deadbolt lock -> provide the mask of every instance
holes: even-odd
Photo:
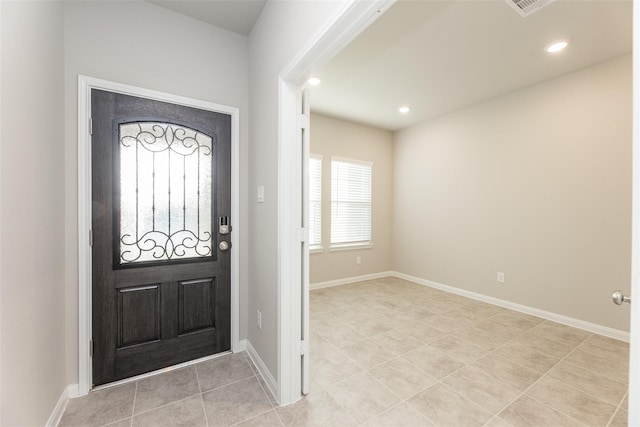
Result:
[[[231,227],[229,224],[229,218],[225,216],[226,217],[219,217],[219,234],[221,235],[225,235],[230,233],[231,231]]]

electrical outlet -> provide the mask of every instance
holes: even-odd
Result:
[[[498,272],[497,275],[497,282],[501,283],[505,283],[505,274],[502,272]]]
[[[356,258],[356,264],[359,265],[361,264],[361,258],[362,257],[358,256]]]
[[[258,309],[257,314],[257,328],[260,330],[262,330],[262,314]]]

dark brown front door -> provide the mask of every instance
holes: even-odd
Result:
[[[99,385],[230,349],[230,252],[223,247],[230,239],[226,226],[230,217],[230,163],[231,115],[93,89],[91,97],[92,123],[92,301],[93,385]]]

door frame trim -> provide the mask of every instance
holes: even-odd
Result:
[[[297,120],[297,107],[302,88],[310,74],[329,60],[394,4],[396,0],[376,0],[370,1],[348,0],[330,19],[279,75],[278,84],[278,253],[278,325],[277,346],[278,382],[277,399],[282,406],[300,400],[302,387],[301,338],[302,315],[308,317],[308,313],[302,313],[302,270],[303,256],[308,257],[308,249],[300,250],[302,230],[298,221],[302,214],[301,185],[301,175],[302,149],[298,143]]]
[[[230,273],[231,295],[231,352],[243,350],[239,335],[239,270],[240,228],[239,203],[240,199],[239,174],[239,126],[240,112],[239,108],[186,97],[86,76],[78,75],[78,186],[77,190],[78,202],[78,293],[79,374],[78,395],[86,395],[92,387],[92,365],[88,347],[92,336],[92,303],[91,286],[92,280],[91,247],[89,243],[91,224],[91,154],[89,121],[91,116],[91,89],[97,89],[191,107],[231,115],[231,222],[234,228],[231,238],[231,269]]]

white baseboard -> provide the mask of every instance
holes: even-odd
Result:
[[[538,317],[608,337],[622,341],[630,342],[630,333],[624,331],[592,323],[547,311],[523,305],[477,293],[413,276],[397,272],[391,272],[390,275],[410,281],[419,284],[448,292],[509,309]]]
[[[245,340],[246,344],[246,349],[247,353],[251,359],[261,375],[265,382],[270,392],[273,396],[277,402],[280,402],[280,397],[278,392],[279,388],[276,381],[254,348],[249,340]]]
[[[56,427],[59,423],[62,417],[67,405],[70,398],[77,396],[78,392],[78,384],[74,384],[66,387],[63,391],[58,401],[44,427]]]
[[[336,286],[363,281],[377,279],[394,275],[394,272],[388,271],[384,272],[370,274],[346,278],[329,281],[321,282],[310,284],[310,290],[314,290],[318,289],[331,287]]]
[[[232,350],[234,353],[239,352],[246,351],[247,349],[247,340],[245,339],[241,339],[235,344]]]

